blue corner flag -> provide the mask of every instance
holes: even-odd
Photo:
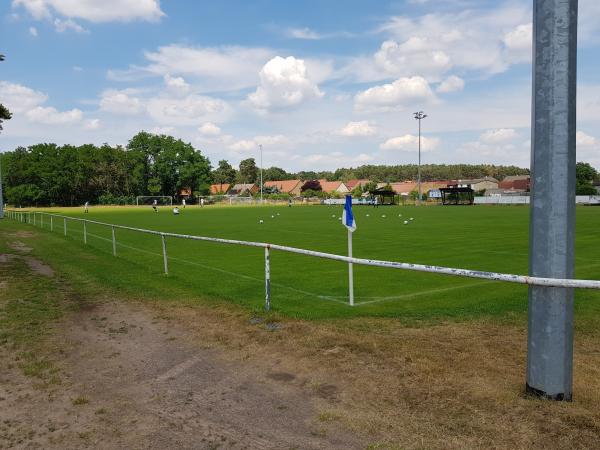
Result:
[[[356,229],[356,223],[353,215],[352,208],[352,196],[347,194],[344,209],[342,217],[342,223],[350,232],[354,232]]]

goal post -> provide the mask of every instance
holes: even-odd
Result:
[[[155,199],[158,205],[163,206],[172,206],[173,202],[173,198],[170,196],[136,196],[136,206],[148,206],[153,204]]]

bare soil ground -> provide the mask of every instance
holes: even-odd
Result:
[[[339,321],[313,322],[259,317],[232,306],[208,306],[200,302],[190,305],[117,298],[86,298],[72,292],[61,275],[37,270],[29,255],[5,254],[0,263],[0,292],[11,288],[16,281],[10,265],[19,264],[30,270],[22,280],[30,285],[43,282],[52,283],[70,307],[63,317],[53,323],[43,351],[51,362],[41,378],[29,375],[19,362],[22,357],[14,346],[0,345],[0,388],[0,448],[130,448],[369,449],[471,448],[475,449],[600,448],[600,339],[596,333],[576,336],[574,402],[558,403],[529,398],[523,394],[525,366],[526,330],[521,326],[482,321],[409,327],[394,319],[359,319]]]

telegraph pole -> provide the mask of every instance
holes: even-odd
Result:
[[[576,69],[578,0],[533,0],[533,59],[531,193],[529,255],[529,272],[531,276],[571,279],[574,275],[576,126]],[[528,346],[526,392],[547,399],[571,401],[572,397],[573,349],[573,288],[564,288],[530,286],[528,306]]]
[[[417,182],[418,186],[418,193],[417,206],[418,204],[420,207],[422,195],[421,190],[421,167],[420,169],[421,163],[421,120],[427,117],[427,116],[423,111],[419,111],[414,113],[414,118],[418,120],[418,178]]]

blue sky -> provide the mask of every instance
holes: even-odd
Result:
[[[319,170],[370,164],[396,164],[417,162],[417,126],[411,112],[423,109],[429,116],[423,122],[423,163],[486,163],[530,165],[531,1],[417,0],[379,1],[233,1],[205,2],[142,0],[3,0],[0,4],[0,50],[7,58],[0,66],[0,100],[15,113],[0,136],[0,149],[4,151],[40,142],[125,144],[138,130],[170,134],[192,143],[215,163],[222,158],[236,165],[241,159],[258,156],[258,145],[263,144],[265,166],[276,165],[289,170]],[[578,157],[600,168],[600,90],[598,52],[600,45],[600,1],[580,0],[579,52]]]

